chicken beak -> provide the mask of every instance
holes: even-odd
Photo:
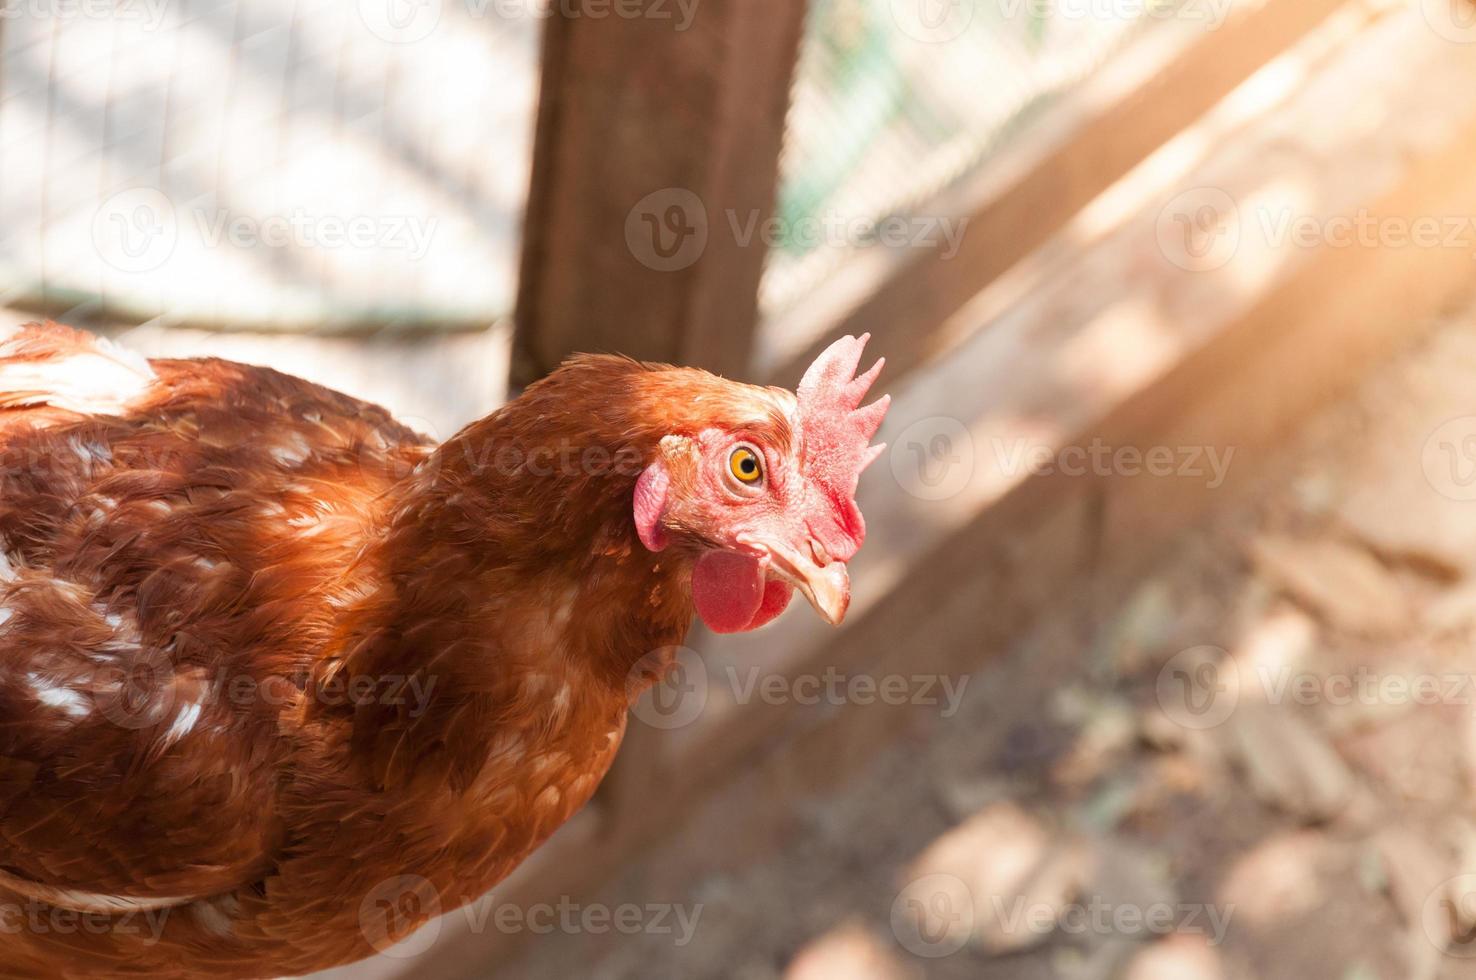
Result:
[[[843,562],[833,561],[821,567],[814,559],[785,546],[770,545],[768,549],[772,569],[777,576],[799,590],[823,619],[831,625],[840,625],[844,620],[850,600],[850,582],[847,567]]]

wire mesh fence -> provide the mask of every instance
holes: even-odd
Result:
[[[0,304],[131,321],[157,316],[217,327],[336,330],[362,326],[484,326],[511,309],[518,232],[528,176],[539,22],[532,8],[394,0],[0,0]]]
[[[946,229],[917,223],[917,211],[931,198],[988,160],[1056,100],[1084,82],[1144,29],[1194,6],[1210,28],[1219,5],[1187,0],[812,0],[788,124],[775,236],[762,290],[762,308],[773,316],[791,307],[858,250],[887,242],[885,238],[934,233],[937,248],[949,248]]]
[[[508,314],[513,305],[519,231],[529,175],[540,28],[553,11],[548,0],[0,0],[0,304],[88,319],[139,321],[155,317],[207,327],[321,331],[482,327]],[[778,233],[760,240],[772,250],[760,297],[765,314],[782,313],[861,248],[877,244],[883,221],[912,214],[933,195],[982,164],[1056,97],[1081,83],[1146,24],[1183,4],[1184,0],[813,0],[791,105],[778,206]]]

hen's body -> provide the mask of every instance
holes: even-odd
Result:
[[[579,431],[576,448],[659,439],[611,412],[604,433],[527,395],[528,412],[494,415],[436,450],[379,409],[272,371],[216,361],[142,363],[62,327],[32,327],[0,346],[0,976],[269,976],[300,973],[367,955],[424,918],[482,895],[589,798],[622,738],[631,670],[646,652],[680,642],[691,618],[690,598],[670,556],[665,566],[636,543],[627,504],[635,476],[577,467],[547,476],[529,466],[529,451]]]

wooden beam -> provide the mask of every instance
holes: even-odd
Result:
[[[864,477],[859,497],[868,521],[868,540],[854,567],[851,619],[838,635],[806,616],[785,616],[761,633],[728,635],[701,646],[703,657],[721,664],[754,664],[789,677],[892,659],[951,658],[957,672],[990,647],[999,648],[1055,596],[1122,583],[1209,510],[1249,485],[1293,425],[1356,381],[1471,284],[1468,248],[1411,248],[1392,243],[1300,247],[1265,230],[1273,216],[1288,214],[1326,229],[1359,214],[1416,218],[1476,214],[1476,184],[1458,175],[1476,148],[1476,100],[1442,101],[1438,123],[1422,111],[1438,93],[1476,86],[1476,62],[1405,9],[1373,20],[1352,7],[1283,58],[1278,78],[1290,101],[1271,100],[1245,127],[1224,125],[1238,110],[1228,104],[1190,131],[1208,147],[1202,163],[1168,180],[1153,166],[1129,179],[1151,178],[1154,188],[1100,240],[1058,261],[1045,250],[1028,261],[1043,267],[1005,309],[957,351],[891,388],[894,403],[880,437],[905,455],[885,458],[891,472]],[[738,765],[791,720],[792,706],[717,705],[717,690],[706,701],[711,724],[685,728],[666,783]],[[1069,473],[1066,460],[1096,444],[1113,448],[1196,447],[1228,461],[1223,477],[1161,477],[1087,467]],[[1168,229],[1217,194],[1230,204],[1230,250],[1197,267]],[[963,482],[933,499],[906,450],[927,447],[935,434],[948,434]],[[1368,63],[1422,67],[1397,87],[1365,75]],[[1040,473],[1026,457],[1038,448],[1054,463]],[[1366,138],[1365,119],[1379,119],[1379,139]],[[1265,161],[1297,160],[1279,171]],[[1340,167],[1336,186],[1321,177]],[[1350,103],[1369,116],[1344,113]]]
[[[542,83],[515,324],[513,382],[522,385],[546,373],[575,351],[607,351],[742,374],[749,364],[757,316],[757,290],[766,252],[756,239],[744,246],[727,233],[729,214],[766,220],[773,210],[784,124],[805,11],[805,0],[704,0],[699,4],[660,0],[619,0],[610,16],[596,19],[558,5],[545,30]]]
[[[1228,19],[1214,31],[1192,25],[1122,65],[1128,81],[1104,105],[1070,100],[970,183],[947,193],[924,210],[925,214],[967,218],[958,252],[946,258],[937,250],[916,250],[897,260],[879,258],[868,288],[856,288],[857,275],[819,289],[813,298],[766,327],[777,337],[815,335],[816,320],[829,324],[812,342],[782,352],[764,373],[769,384],[792,384],[819,352],[841,335],[872,333],[875,352],[887,356],[894,378],[939,354],[949,345],[936,329],[981,290],[1051,238],[1088,203],[1344,4],[1346,0],[1262,0],[1233,6]]]
[[[579,895],[624,869],[641,888],[650,886],[630,857],[663,837],[722,786],[792,786],[795,773],[842,780],[916,717],[911,708],[853,704],[832,713],[793,702],[737,704],[722,677],[728,665],[796,679],[836,666],[851,676],[969,675],[1012,644],[1035,621],[1086,594],[1107,602],[1208,511],[1245,497],[1276,466],[1288,431],[1406,344],[1471,283],[1469,249],[1279,244],[1261,239],[1259,214],[1289,212],[1321,223],[1360,213],[1408,218],[1476,214],[1476,185],[1467,177],[1476,146],[1476,101],[1438,96],[1476,90],[1476,62],[1426,30],[1409,10],[1368,28],[1333,23],[1308,42],[1317,54],[1289,53],[1284,78],[1296,95],[1215,144],[1216,119],[1199,129],[1212,146],[1205,162],[1167,180],[1101,240],[1071,253],[1064,273],[1019,299],[993,330],[977,332],[964,350],[905,381],[883,434],[903,448],[914,425],[923,439],[944,414],[968,426],[975,457],[965,485],[944,499],[921,499],[891,457],[879,461],[860,490],[871,534],[855,567],[854,619],[838,633],[798,608],[761,633],[690,641],[702,654],[710,680],[700,720],[621,750],[654,772],[645,804],[557,838],[496,892],[500,901],[521,905]],[[1021,442],[1057,451],[1099,440],[1113,447],[1235,447],[1226,482],[1125,473],[1024,472],[1000,456]],[[1167,201],[1212,186],[1247,210],[1240,250],[1217,267],[1185,269],[1156,230]],[[530,936],[469,935],[458,925],[435,949],[394,976],[484,977]],[[783,798],[752,791],[741,816],[758,822],[784,806]],[[1265,160],[1296,160],[1299,168],[1267,190]],[[1361,164],[1328,183],[1319,176],[1355,156]],[[1369,63],[1421,69],[1370,76]],[[1347,103],[1372,115],[1342,118]],[[1379,120],[1378,139],[1369,139],[1368,119]],[[664,895],[685,884],[663,878]]]

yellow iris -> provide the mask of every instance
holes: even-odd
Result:
[[[746,447],[737,447],[730,456],[730,470],[733,476],[742,483],[748,485],[757,484],[762,478],[763,474],[761,461],[758,456],[753,450]]]

